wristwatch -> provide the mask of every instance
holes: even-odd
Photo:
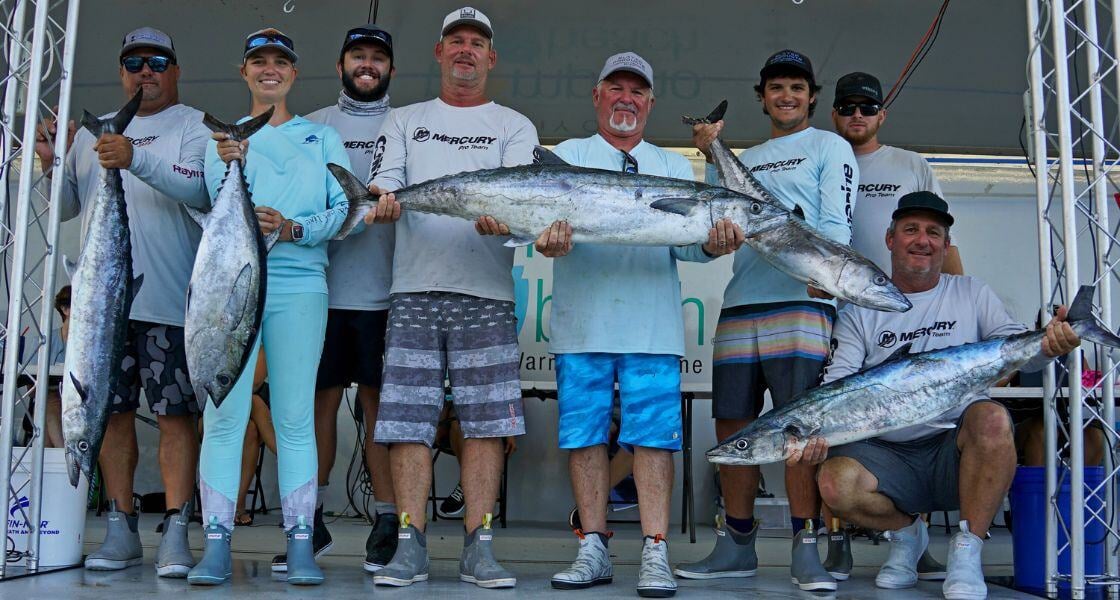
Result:
[[[300,242],[304,237],[304,229],[302,225],[297,222],[293,220],[289,220],[290,225],[290,229],[291,235],[293,242]]]

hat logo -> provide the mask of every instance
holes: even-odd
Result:
[[[468,7],[469,8],[464,8],[460,10],[459,18],[463,19],[472,19],[476,18],[476,10]]]

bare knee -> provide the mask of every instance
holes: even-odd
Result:
[[[844,516],[845,511],[852,506],[854,498],[861,493],[874,490],[863,489],[869,487],[864,474],[870,475],[863,466],[853,459],[846,457],[835,457],[827,460],[820,466],[817,476],[817,482],[822,501],[836,512],[840,516]]]
[[[968,408],[965,414],[961,428],[960,436],[962,440],[960,444],[962,449],[967,446],[989,451],[994,450],[1009,450],[1014,451],[1013,427],[1007,412],[1003,407],[991,402],[979,402]]]

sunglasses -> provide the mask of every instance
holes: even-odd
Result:
[[[375,39],[390,47],[392,46],[392,38],[390,34],[382,30],[375,30],[364,28],[357,28],[349,31],[346,37],[346,42],[350,42],[363,39]]]
[[[633,174],[638,174],[638,163],[634,157],[623,150],[623,157],[622,172]]]
[[[836,107],[837,114],[841,116],[848,117],[853,116],[858,108],[862,116],[868,117],[877,115],[881,109],[881,105],[872,103],[855,103],[851,104],[847,104]]]
[[[153,73],[161,73],[167,70],[170,65],[174,64],[174,60],[166,56],[155,55],[146,57],[142,56],[129,56],[121,59],[121,63],[127,72],[132,73],[140,73],[146,63]]]
[[[272,33],[274,34],[261,34],[251,37],[246,41],[245,52],[267,45],[274,45],[278,44],[294,52],[294,44],[290,38],[284,35]]]

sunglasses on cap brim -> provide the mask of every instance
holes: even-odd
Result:
[[[175,60],[167,56],[157,55],[152,56],[129,56],[122,58],[120,62],[127,72],[132,73],[138,73],[142,71],[146,63],[153,73],[161,73],[166,71],[170,65],[175,64]]]
[[[272,33],[267,34],[259,34],[251,37],[246,41],[245,52],[268,45],[281,45],[294,53],[294,44],[290,38],[282,34]]]

